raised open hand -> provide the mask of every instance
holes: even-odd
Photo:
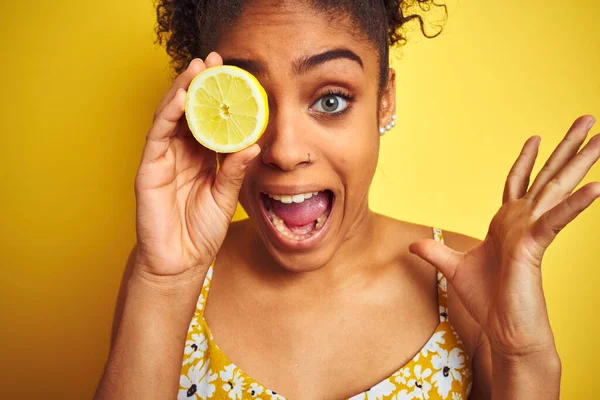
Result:
[[[435,266],[445,275],[465,307],[487,336],[494,351],[508,355],[521,355],[543,351],[554,345],[553,335],[549,324],[541,278],[541,265],[544,252],[559,232],[600,196],[600,182],[589,183],[574,192],[573,191],[600,157],[600,135],[596,135],[579,151],[595,120],[590,116],[582,116],[576,120],[564,138],[554,151],[530,187],[529,180],[537,155],[540,138],[535,136],[527,140],[506,181],[502,206],[492,220],[486,238],[478,245],[466,253],[457,252],[442,244],[429,239],[411,243],[410,250]]]
[[[176,275],[196,267],[206,270],[216,255],[224,239],[235,210],[246,167],[261,152],[257,144],[240,152],[227,156],[218,172],[215,153],[200,145],[191,134],[184,116],[184,104],[187,88],[194,77],[206,68],[222,65],[222,58],[216,53],[211,53],[204,62],[199,59],[193,60],[188,67],[176,80],[165,96],[155,113],[153,126],[148,133],[141,161],[135,181],[137,229],[137,262],[145,272],[158,275]]]

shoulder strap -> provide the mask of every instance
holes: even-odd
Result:
[[[196,314],[203,315],[208,295],[210,284],[212,278],[213,268],[214,262],[208,269],[204,280],[202,289],[197,302],[196,310]]]
[[[438,304],[439,308],[440,322],[446,321],[448,319],[447,308],[447,284],[445,276],[441,272],[437,271],[437,278],[438,286],[437,284],[438,294]],[[437,242],[444,243],[443,234],[442,230],[433,226],[433,237]]]

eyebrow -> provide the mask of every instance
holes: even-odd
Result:
[[[230,58],[228,59],[224,59],[223,62],[224,65],[229,65],[236,66],[249,72],[255,75],[261,74],[265,69],[262,63],[253,60],[236,58]]]
[[[356,54],[350,50],[341,48],[325,51],[325,52],[310,56],[301,58],[293,62],[293,69],[295,73],[300,75],[305,74],[311,70],[330,61],[344,59],[356,62],[360,67],[364,69],[364,65],[362,59]],[[263,63],[250,59],[234,58],[229,58],[222,61],[226,65],[232,65],[246,70],[255,75],[259,75],[265,72],[266,69]]]
[[[293,64],[294,71],[298,74],[305,74],[310,70],[322,65],[332,60],[345,59],[353,61],[359,64],[362,69],[364,66],[362,60],[357,54],[347,49],[340,48],[331,50],[295,61]]]

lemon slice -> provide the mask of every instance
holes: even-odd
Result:
[[[192,81],[188,89],[185,104],[185,112],[188,125],[193,135],[202,145],[219,153],[228,153],[240,151],[256,142],[262,135],[267,126],[269,114],[267,94],[256,78],[248,72],[239,67],[225,65],[208,68],[196,76]]]

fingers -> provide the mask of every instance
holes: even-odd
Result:
[[[464,256],[464,253],[458,252],[441,243],[431,239],[426,239],[409,244],[409,251],[417,255],[427,261],[434,266],[452,283],[457,266],[459,265]]]
[[[223,65],[223,60],[221,56],[217,53],[215,52],[211,52],[207,57],[205,61],[205,64],[207,68],[217,67],[215,66]]]
[[[564,138],[553,152],[535,179],[526,196],[532,199],[536,199],[538,195],[546,185],[569,161],[576,153],[585,140],[587,133],[593,124],[594,118],[590,116],[582,116],[575,121],[567,133]]]
[[[148,133],[145,147],[142,158],[142,162],[151,162],[164,155],[167,151],[169,147],[171,138],[180,130],[180,136],[192,136],[186,122],[181,118],[184,113],[184,106],[186,91],[194,77],[207,68],[222,65],[223,60],[217,53],[213,52],[208,55],[205,63],[200,59],[194,59],[187,68],[176,80],[165,96],[154,117],[154,122],[152,127]],[[177,125],[181,125],[179,130]]]
[[[142,157],[142,162],[151,162],[164,155],[167,151],[170,145],[171,138],[176,132],[176,128],[184,112],[184,105],[186,93],[185,89],[179,89],[171,101],[165,107],[157,117],[146,138],[146,142]]]
[[[597,161],[600,157],[600,135],[595,135],[578,154],[575,155],[568,163],[543,189],[539,195],[534,206],[534,216],[538,216],[550,209],[554,207],[568,196],[582,180],[591,168]]]
[[[236,208],[240,191],[247,167],[256,157],[260,152],[259,144],[255,144],[237,153],[233,153],[226,156],[216,177],[215,182],[212,188],[212,192],[215,202],[224,213],[230,218],[232,218]]]
[[[600,182],[593,182],[585,185],[564,200],[552,209],[542,215],[534,224],[532,234],[537,243],[541,246],[545,248],[551,243],[559,232],[578,215],[595,201],[600,195]]]
[[[207,68],[218,66],[223,64],[222,56],[215,52],[211,52],[204,62],[199,58],[196,58],[192,60],[185,71],[177,77],[170,89],[167,92],[165,96],[157,108],[155,115],[155,119],[166,105],[171,101],[179,89],[183,89],[187,90],[192,80],[201,72]]]
[[[187,90],[193,78],[206,68],[205,64],[200,58],[196,58],[191,61],[186,70],[177,77],[165,95],[161,102],[157,108],[155,113],[154,120],[156,120],[157,116],[161,113],[165,106],[171,102],[179,89],[183,89]]]
[[[503,204],[510,200],[518,199],[522,197],[526,194],[529,183],[532,170],[536,160],[541,139],[539,136],[535,136],[528,139],[525,143],[519,156],[512,167],[508,175],[505,185],[503,196]]]

